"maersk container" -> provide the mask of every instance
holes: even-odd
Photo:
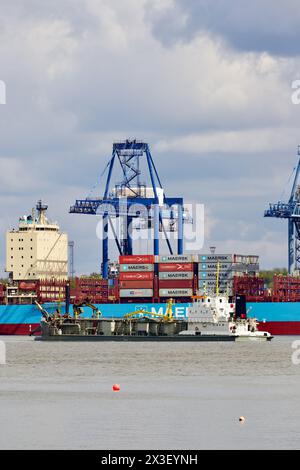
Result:
[[[119,257],[119,263],[122,264],[153,264],[155,259],[154,255],[122,255],[120,256]]]
[[[159,283],[159,288],[162,289],[168,288],[173,289],[192,288],[193,288],[193,280],[160,280]]]
[[[158,265],[160,273],[161,272],[178,272],[193,271],[193,263],[161,263]]]
[[[200,253],[198,261],[201,263],[204,262],[216,262],[214,263],[220,262],[229,263],[234,261],[234,255],[228,254],[205,254],[201,255]]]
[[[153,280],[154,276],[154,272],[120,272],[119,277],[120,281],[146,281]]]
[[[218,268],[221,271],[228,271],[232,270],[234,265],[231,263],[219,263],[219,266],[217,262],[213,263],[211,262],[207,263],[203,262],[198,264],[198,270],[201,271],[214,271],[216,272]]]
[[[161,263],[192,263],[194,260],[194,255],[161,255],[163,256],[158,256],[158,262]]]
[[[193,294],[193,290],[191,289],[159,289],[159,296],[162,297],[191,297]]]
[[[216,288],[217,284],[218,283],[216,281],[208,280],[199,280],[198,284],[199,288],[208,287],[212,287]],[[233,284],[233,282],[231,281],[220,281],[218,284],[218,285],[223,287],[230,286],[230,288]]]
[[[144,271],[149,272],[154,271],[154,265],[152,264],[121,264],[120,267],[120,272],[142,272]]]
[[[209,272],[199,272],[199,279],[217,280],[217,275],[216,273],[212,271],[207,271]],[[229,280],[233,278],[233,273],[231,272],[220,272],[218,277],[220,281],[221,280]]]
[[[137,280],[131,280],[129,281],[125,280],[120,280],[120,284],[119,284],[121,289],[153,289],[153,280],[141,280],[143,281]]]
[[[125,298],[136,297],[140,298],[149,297],[153,297],[153,289],[120,289],[119,292],[120,298]]]
[[[173,280],[186,279],[193,279],[194,273],[191,271],[188,272],[159,272],[159,279],[161,280],[163,279],[168,280],[175,279]]]

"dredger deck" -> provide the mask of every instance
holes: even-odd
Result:
[[[235,341],[237,337],[229,334],[217,335],[192,334],[187,331],[188,327],[188,322],[184,320],[174,320],[171,322],[164,322],[154,319],[111,319],[82,319],[69,318],[41,322],[41,336],[36,337],[35,340],[48,341],[115,341],[119,342],[126,341],[140,342],[159,341],[176,341],[181,342],[186,341],[190,342],[197,341]]]

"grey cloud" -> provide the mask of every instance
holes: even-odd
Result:
[[[209,0],[174,0],[173,4],[167,9],[159,9],[151,8],[151,2],[149,2],[149,11],[148,18],[152,25],[155,35],[168,46],[178,41],[191,41],[195,35],[200,33],[208,34],[226,41],[233,48],[242,51],[268,52],[272,54],[283,56],[295,56],[300,54],[300,34],[299,29],[300,13],[298,0],[254,0],[250,1],[232,0],[217,0],[213,2]]]

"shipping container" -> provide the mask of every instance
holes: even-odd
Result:
[[[161,255],[163,256],[158,256],[158,262],[161,263],[192,263],[194,260],[194,256],[196,255]]]
[[[120,256],[119,257],[119,263],[122,264],[153,264],[155,259],[154,255],[122,255]]]
[[[234,261],[234,255],[228,254],[202,254],[204,255],[199,255],[199,261],[200,263],[205,262],[220,262],[229,263]]]
[[[159,289],[159,296],[162,297],[191,297],[193,294],[193,290],[191,289]]]
[[[159,266],[159,271],[162,272],[166,272],[183,271],[181,272],[188,271],[193,271],[193,263],[161,263],[157,266]]]
[[[216,272],[210,271],[206,272],[199,272],[199,279],[215,280],[217,279],[217,275]],[[220,272],[218,276],[219,280],[223,280],[232,279],[233,277],[233,273],[231,272]]]
[[[219,267],[217,262],[211,263],[213,262],[208,263],[202,262],[203,263],[199,263],[198,267],[199,271],[217,271],[218,268],[218,266],[220,271],[229,271],[233,269],[234,268],[234,264],[232,263],[219,263]]]
[[[174,289],[189,288],[193,288],[193,280],[160,280],[159,283],[159,288],[162,289],[170,289],[168,288]]]
[[[204,280],[199,280],[198,286],[202,288],[203,287],[212,287],[216,288],[217,284],[217,283],[218,282],[209,280],[203,281]],[[229,280],[231,281],[220,281],[218,284],[218,285],[223,287],[224,286],[232,286],[233,284],[233,280]]]
[[[153,280],[154,276],[154,272],[120,272],[119,279],[122,280],[132,281],[136,280],[140,281],[145,280]]]
[[[135,280],[126,281],[128,280],[122,280],[119,285],[121,289],[152,289],[153,287],[153,280],[141,280],[143,281]]]
[[[194,274],[193,273],[192,271],[182,272],[178,271],[180,272],[160,272],[159,275],[159,279],[171,280],[172,279],[176,280],[177,279],[193,279]]]
[[[136,297],[140,298],[149,297],[153,297],[153,289],[120,289],[119,293],[120,297],[121,298],[125,298]]]
[[[144,271],[149,272],[154,271],[154,265],[152,264],[121,264],[120,267],[120,272],[142,272]]]

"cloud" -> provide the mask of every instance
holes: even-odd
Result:
[[[300,108],[291,103],[291,81],[297,78],[299,63],[297,51],[287,47],[290,34],[298,34],[295,28],[298,12],[294,8],[294,2],[285,2],[281,29],[277,30],[280,10],[277,1],[270,14],[268,2],[260,2],[260,19],[255,24],[252,3],[243,10],[232,2],[226,2],[229,8],[224,20],[225,3],[218,1],[213,9],[205,2],[188,2],[135,0],[118,1],[106,0],[55,0],[51,2],[2,0],[1,8],[3,13],[0,25],[0,78],[7,84],[7,104],[0,107],[0,194],[2,210],[0,227],[2,239],[6,225],[16,224],[19,216],[29,211],[37,199],[44,198],[49,204],[49,212],[75,240],[77,248],[75,253],[78,272],[94,271],[100,267],[100,243],[96,236],[96,219],[68,214],[68,209],[75,199],[85,197],[94,186],[93,194],[99,196],[104,191],[104,179],[100,175],[110,155],[113,140],[135,137],[150,142],[156,164],[168,194],[205,203],[208,215],[207,243],[215,239],[229,249],[228,240],[246,250],[247,245],[265,257],[268,233],[273,230],[276,242],[270,241],[270,249],[282,254],[281,264],[285,263],[285,226],[275,221],[266,221],[261,217],[268,201],[278,198],[296,161],[295,151],[298,143],[298,127]],[[285,40],[288,53],[280,53],[274,37],[276,30]],[[249,35],[247,45],[238,32],[238,26]],[[292,16],[290,33],[284,26]],[[260,39],[263,31],[268,35],[268,41]],[[279,250],[280,236],[283,249]]]
[[[195,36],[203,33],[224,41],[233,48],[242,51],[268,52],[273,55],[286,56],[292,56],[299,55],[299,43],[300,35],[298,26],[300,18],[299,5],[297,0],[276,0],[253,0],[249,2],[242,2],[238,0],[218,0],[212,5],[210,0],[176,0],[164,2],[162,6],[150,0],[148,17],[152,24],[154,33],[165,45],[170,45],[176,42],[192,41]]]

